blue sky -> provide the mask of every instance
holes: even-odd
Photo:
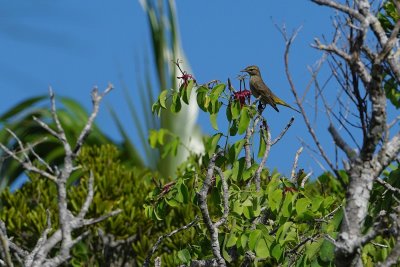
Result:
[[[143,56],[151,50],[147,20],[139,2],[134,0],[104,1],[55,1],[43,0],[34,2],[12,1],[3,2],[0,18],[0,113],[28,97],[47,93],[48,85],[52,86],[56,94],[75,98],[89,109],[91,104],[90,92],[94,84],[104,89],[109,81],[117,87],[107,98],[106,102],[115,108],[122,121],[131,121],[121,86],[122,80],[134,95],[137,90],[137,71],[143,72]],[[176,1],[181,38],[184,50],[197,80],[201,82],[217,79],[224,81],[229,77],[233,80],[242,69],[249,65],[258,65],[266,82],[276,94],[290,104],[295,104],[285,75],[283,61],[284,41],[274,24],[285,25],[289,32],[302,25],[301,31],[292,48],[291,57],[291,68],[298,90],[302,93],[310,77],[307,66],[314,64],[322,54],[310,47],[314,37],[323,35],[330,36],[332,29],[330,20],[332,13],[329,9],[317,6],[309,1],[291,0],[269,1]],[[296,150],[300,147],[299,137],[312,144],[301,117],[289,109],[281,108],[280,114],[268,107],[264,112],[272,130],[273,137],[277,135],[293,115],[296,121],[280,143],[273,147],[266,165],[289,175]],[[117,141],[120,137],[107,109],[104,105],[97,122],[104,131]],[[334,155],[331,139],[326,131],[327,121],[312,117],[317,131],[322,134],[322,141],[330,156]],[[305,149],[300,161],[300,167],[318,174],[321,170]],[[199,117],[199,124],[205,133],[213,133],[204,114]],[[312,111],[312,95],[310,95],[310,105],[306,104],[308,110]],[[338,89],[332,86],[331,96],[335,96]],[[139,138],[132,132],[132,139],[139,143]]]

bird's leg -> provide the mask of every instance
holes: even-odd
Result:
[[[261,96],[258,96],[254,102],[255,105],[258,101],[258,112],[261,114],[265,108],[266,106],[266,105],[262,103],[261,98]]]
[[[261,114],[265,108],[267,106],[260,101],[258,104],[258,112]]]

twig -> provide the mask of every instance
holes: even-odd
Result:
[[[1,250],[0,250],[3,261],[4,259],[4,264],[11,267],[14,266],[12,261],[10,251],[9,238],[8,238],[5,225],[3,221],[0,221],[0,234]]]
[[[295,179],[296,171],[298,163],[298,160],[300,155],[303,150],[303,147],[300,147],[297,151],[295,155],[295,156],[292,169],[291,174],[290,180],[294,181],[293,180]]]
[[[302,188],[304,188],[306,182],[312,174],[313,172],[312,171],[308,173],[302,180],[300,186]]]
[[[376,177],[376,182],[377,182],[390,191],[394,193],[396,193],[400,194],[400,189],[396,187],[394,187],[379,177],[377,179]]]
[[[345,152],[350,161],[354,161],[357,154],[343,139],[337,131],[335,127],[331,124],[330,124],[328,128],[328,130],[332,137],[335,143],[341,150]]]
[[[20,150],[16,152],[12,151],[0,143],[0,147],[10,156],[20,163],[25,170],[36,173],[54,182],[57,187],[57,199],[60,228],[55,230],[53,234],[49,236],[51,229],[50,214],[47,210],[47,227],[42,233],[35,246],[31,252],[26,252],[13,243],[8,239],[9,248],[17,253],[18,258],[22,260],[24,266],[42,266],[51,267],[60,265],[69,259],[71,248],[89,234],[88,230],[76,237],[72,238],[72,231],[104,220],[121,212],[121,210],[116,210],[96,218],[85,219],[94,195],[94,177],[91,171],[88,183],[88,194],[77,216],[74,216],[68,208],[67,192],[66,188],[67,184],[67,180],[76,168],[74,159],[77,155],[93,125],[93,122],[99,111],[99,104],[103,97],[112,89],[111,85],[99,96],[97,89],[92,92],[93,109],[77,141],[73,151],[67,139],[65,131],[61,123],[57,113],[55,101],[55,95],[50,87],[49,91],[51,106],[51,115],[56,126],[56,130],[51,129],[47,124],[36,118],[33,119],[42,127],[61,142],[65,152],[64,161],[62,166],[59,170],[56,166],[53,168],[38,155],[33,149],[34,145],[26,144],[25,146],[15,133],[10,130],[8,130],[17,142]],[[30,152],[46,169],[42,170],[34,166],[28,154]],[[49,253],[57,247],[58,251],[53,258],[47,258]],[[22,157],[18,156],[18,153],[22,153]]]
[[[291,45],[298,33],[299,29],[297,29],[292,35],[291,37],[287,37],[286,32],[281,32],[286,42],[286,45],[284,54],[285,68],[286,75],[289,82],[292,93],[294,96],[297,104],[300,110],[304,120],[307,128],[315,143],[321,155],[325,161],[329,166],[335,173],[337,178],[341,183],[342,185],[346,185],[345,184],[339,173],[335,167],[330,160],[322,146],[307,116],[303,106],[300,100],[289,69],[289,54]]]
[[[148,253],[146,258],[143,264],[144,267],[148,267],[150,264],[151,259],[153,255],[154,255],[162,241],[166,238],[168,238],[174,235],[175,234],[187,229],[191,227],[196,224],[199,220],[199,219],[196,215],[195,219],[186,225],[185,225],[180,228],[176,229],[169,233],[164,235],[160,236],[156,242],[153,246]]]
[[[100,103],[104,96],[108,94],[114,88],[112,84],[109,84],[108,86],[103,93],[99,94],[97,88],[96,88],[92,91],[92,95],[93,109],[91,114],[84,128],[79,136],[74,149],[73,148],[73,153],[75,157],[79,152],[82,146],[84,141],[88,135],[99,110]]]
[[[251,166],[251,153],[250,140],[252,133],[251,128],[250,124],[246,130],[246,134],[245,137],[246,143],[244,144],[245,154],[245,158],[246,168],[250,168]]]
[[[281,139],[288,130],[292,125],[294,121],[294,117],[291,117],[290,121],[289,121],[285,127],[277,137],[271,142],[271,146],[276,144],[277,142],[281,140]]]

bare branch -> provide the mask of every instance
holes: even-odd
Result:
[[[378,177],[376,180],[376,182],[377,182],[387,189],[388,190],[394,193],[399,193],[400,195],[400,189],[396,187],[394,187],[382,179]]]
[[[218,229],[213,223],[210,217],[209,211],[207,205],[207,194],[212,184],[212,179],[214,175],[215,162],[219,154],[215,153],[211,158],[208,167],[206,176],[201,189],[198,193],[199,203],[199,207],[201,211],[204,222],[207,228],[210,233],[211,241],[211,246],[213,254],[218,262],[219,266],[226,266],[226,263],[220,252],[220,246],[218,236]]]
[[[45,256],[40,254],[40,252],[42,248],[47,241],[48,235],[52,229],[51,226],[51,219],[50,215],[51,215],[49,210],[46,210],[47,224],[46,228],[42,233],[31,253],[25,258],[25,266],[34,266],[33,261],[34,263],[35,258],[44,258]]]
[[[289,54],[291,45],[295,38],[298,32],[298,29],[290,38],[285,34],[283,34],[286,44],[284,55],[285,69],[286,75],[290,85],[291,90],[295,98],[297,104],[300,110],[308,130],[312,137],[321,155],[329,166],[335,173],[340,182],[344,184],[343,180],[325,152],[307,116],[303,106],[298,95],[297,90],[294,84],[289,68]]]
[[[296,173],[297,166],[298,164],[298,160],[300,155],[303,150],[303,147],[300,147],[297,151],[295,155],[295,156],[292,169],[291,173],[290,180],[294,181]]]
[[[380,163],[380,169],[379,167],[380,172],[382,170],[392,162],[399,155],[400,149],[400,132],[397,132],[392,138],[390,141],[384,143],[382,148],[379,152],[375,157],[376,161]]]
[[[9,239],[7,235],[7,233],[5,225],[3,221],[0,221],[0,239],[1,245],[0,250],[2,258],[5,262],[4,262],[6,266],[10,266],[10,267],[14,266],[12,261],[11,258],[10,250]]]
[[[289,121],[285,127],[277,137],[271,142],[271,146],[276,144],[277,142],[281,140],[281,139],[288,130],[292,125],[294,121],[294,117],[291,117],[290,121]]]
[[[37,122],[41,127],[47,131],[52,135],[58,139],[60,139],[60,135],[55,131],[52,129],[44,122],[38,118],[34,116],[33,115],[33,120]]]
[[[100,103],[104,96],[106,95],[114,88],[112,84],[109,84],[105,91],[99,95],[98,93],[98,89],[97,88],[93,89],[92,94],[93,109],[91,114],[89,118],[76,143],[75,148],[72,150],[75,157],[79,152],[82,146],[84,141],[88,135],[92,126],[93,122],[97,115],[99,110]]]
[[[345,5],[343,5],[331,0],[310,0],[313,2],[319,5],[326,6],[330,7],[343,12],[350,15],[354,17],[360,21],[363,21],[364,19],[363,15],[361,14],[356,10],[349,7]]]
[[[315,45],[311,45],[315,48],[326,51],[326,52],[330,52],[335,54],[347,61],[350,62],[352,61],[352,57],[344,51],[338,48],[335,43],[329,44],[331,45],[326,45],[322,44],[318,38],[315,38]]]
[[[47,211],[47,227],[42,233],[35,246],[31,252],[24,251],[14,244],[7,238],[9,248],[17,253],[18,257],[22,258],[24,262],[23,266],[57,266],[65,262],[71,257],[70,252],[72,247],[82,240],[90,231],[87,231],[75,238],[72,237],[72,231],[104,220],[112,216],[119,214],[122,210],[116,210],[97,218],[84,219],[88,211],[94,195],[94,177],[91,171],[88,183],[88,194],[76,218],[68,208],[67,191],[66,186],[67,180],[70,176],[78,167],[74,165],[74,160],[91,128],[94,120],[98,113],[100,100],[112,89],[111,84],[100,96],[96,89],[91,96],[94,104],[94,108],[86,124],[79,137],[73,153],[67,140],[65,131],[60,121],[57,113],[54,94],[51,87],[49,91],[51,104],[51,115],[58,131],[51,129],[48,125],[39,119],[35,118],[39,125],[45,129],[62,143],[65,152],[64,163],[60,169],[56,167],[52,168],[33,149],[34,145],[24,145],[15,133],[10,130],[8,130],[17,142],[20,150],[16,152],[12,151],[0,143],[0,147],[11,157],[18,161],[26,171],[33,172],[38,174],[54,182],[57,187],[57,199],[60,228],[55,231],[52,235],[48,236],[51,230],[50,214]],[[42,170],[34,166],[27,153],[30,152],[47,170]],[[58,251],[53,258],[47,258],[49,253],[57,247]],[[17,154],[22,152],[22,157]]]
[[[222,217],[218,221],[214,223],[214,226],[217,227],[217,228],[226,223],[228,215],[229,215],[229,198],[228,185],[222,170],[219,167],[215,166],[215,169],[218,173],[221,179],[222,185],[222,193],[224,209]]]
[[[389,131],[393,126],[395,126],[400,120],[400,116],[398,116],[394,119],[392,119],[394,120],[390,122],[387,127]]]
[[[300,186],[302,188],[304,188],[305,184],[309,178],[312,174],[313,172],[312,171],[308,173],[302,180]]]
[[[78,223],[77,226],[72,227],[74,228],[74,229],[82,226],[86,226],[98,223],[105,220],[109,218],[117,215],[123,211],[121,209],[117,209],[112,211],[97,218],[88,219],[84,219],[82,223]],[[76,218],[79,219],[80,221],[80,218]],[[79,227],[77,227],[78,225]],[[76,222],[75,223],[76,225]]]
[[[328,130],[332,137],[336,145],[346,154],[350,161],[353,161],[357,155],[357,154],[344,140],[337,131],[335,127],[331,124],[330,124],[328,128]]]
[[[94,176],[92,171],[90,171],[88,185],[88,193],[84,203],[82,206],[80,211],[77,217],[81,219],[83,219],[87,213],[92,202],[94,194],[93,183],[94,185]]]
[[[374,63],[377,64],[381,64],[383,60],[387,58],[389,53],[391,52],[395,45],[398,40],[397,36],[398,36],[400,29],[400,20],[398,20],[391,33],[391,35],[384,45],[376,58],[375,57]]]
[[[57,179],[54,175],[50,174],[47,172],[43,170],[36,168],[38,167],[33,166],[31,162],[26,162],[22,160],[17,156],[17,152],[14,152],[10,150],[5,146],[1,143],[0,144],[0,148],[4,150],[7,154],[13,158],[21,164],[25,170],[42,175],[42,176],[47,178],[55,182]]]
[[[67,143],[68,144],[66,136],[60,121],[57,114],[56,109],[55,95],[51,87],[49,87],[49,91],[51,106],[51,113],[53,120],[56,125],[57,131],[57,136],[56,136],[63,144]],[[68,153],[67,151],[64,152]]]
[[[251,147],[250,139],[252,135],[252,133],[250,125],[249,125],[247,129],[246,128],[246,133],[245,137],[246,143],[244,144],[245,154],[245,158],[246,168],[250,168],[251,166]]]

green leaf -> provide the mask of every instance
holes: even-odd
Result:
[[[278,228],[276,235],[277,240],[281,246],[282,245],[283,245],[285,241],[286,237],[286,234],[290,228],[293,224],[293,222],[285,222],[283,225]]]
[[[243,210],[244,206],[238,201],[235,201],[233,205],[233,212],[234,212],[238,215],[240,216],[243,212]]]
[[[224,90],[226,86],[224,86],[226,85],[221,83],[221,84],[216,85],[212,90],[210,96],[212,100],[213,101],[217,101],[221,94]]]
[[[241,109],[241,105],[239,101],[236,101],[232,102],[230,106],[232,117],[232,119],[237,119],[240,115]]]
[[[259,135],[260,139],[259,144],[258,154],[258,158],[262,158],[264,156],[266,149],[266,144],[263,137],[263,133],[261,131]]]
[[[334,251],[335,247],[333,243],[327,240],[324,240],[320,250],[320,256],[321,260],[325,261],[326,262],[332,262],[334,259]]]
[[[157,114],[155,115],[160,116],[160,112],[161,108],[159,101],[158,101],[154,103],[153,104],[151,110],[153,114]]]
[[[222,248],[222,254],[225,260],[230,263],[231,261],[232,263],[232,258],[230,254],[228,252],[226,248],[228,248],[227,243],[227,235],[225,235],[224,242]]]
[[[277,189],[268,194],[268,200],[270,207],[272,211],[276,211],[279,209],[281,201],[282,201],[282,195],[283,191],[281,189]]]
[[[233,162],[232,173],[232,180],[236,181],[241,180],[244,168],[245,163],[245,159],[243,157]]]
[[[228,107],[226,109],[226,117],[229,123],[230,122],[232,121],[232,114],[230,106],[233,104],[230,103]]]
[[[312,199],[312,203],[311,210],[314,212],[318,210],[319,210],[320,207],[324,200],[324,198],[320,196],[316,196],[316,197]]]
[[[282,216],[288,218],[291,216],[292,211],[293,207],[292,203],[293,195],[290,191],[286,192],[284,202],[282,206]]]
[[[238,124],[237,120],[233,120],[232,124],[229,130],[230,137],[231,136],[235,136],[237,134],[238,130]]]
[[[202,86],[197,89],[197,97],[196,97],[198,105],[203,111],[207,112],[206,99],[207,96],[208,98],[207,92],[208,94],[208,89]]]
[[[243,134],[245,132],[249,125],[250,121],[249,111],[247,107],[243,107],[240,113],[240,117],[239,121],[238,132],[239,134]]]
[[[214,134],[211,138],[209,138],[207,143],[206,144],[206,151],[211,158],[211,156],[214,152],[215,153],[218,143],[222,135],[222,133],[216,133],[218,134]]]
[[[296,206],[296,211],[298,216],[300,216],[305,212],[307,211],[311,202],[309,199],[305,198],[302,198],[298,199],[295,206]]]
[[[218,130],[217,119],[217,117],[218,113],[213,113],[215,114],[210,114],[210,120],[212,127],[216,130]]]
[[[155,130],[150,130],[149,139],[149,143],[150,145],[153,149],[156,148],[156,147],[158,143],[158,132]]]
[[[235,234],[236,233],[230,233],[228,240],[226,244],[226,247],[229,248],[234,246],[235,244],[236,246],[237,239],[238,239]]]
[[[236,161],[239,155],[242,150],[244,145],[246,142],[246,140],[244,139],[237,141],[234,145],[230,147],[229,152],[229,159],[232,163]]]
[[[251,250],[255,250],[256,246],[258,242],[261,237],[262,233],[262,231],[258,229],[255,229],[250,233],[249,237],[248,242],[249,247]]]
[[[180,90],[181,92],[182,90],[182,99],[188,106],[189,104],[190,98],[192,89],[194,85],[194,81],[193,80],[189,80],[187,85],[185,88],[185,84],[182,84]]]
[[[179,202],[174,198],[169,198],[171,199],[165,198],[165,202],[170,206],[173,207],[177,207],[181,206],[181,203]]]
[[[279,260],[281,257],[283,253],[281,246],[279,244],[275,244],[275,246],[273,246],[273,248],[271,252],[272,257],[274,257],[279,263]]]
[[[249,168],[244,170],[242,178],[245,182],[246,181],[254,176],[255,173],[259,166],[259,165],[255,163]]]
[[[305,253],[309,260],[313,260],[315,256],[316,256],[320,249],[324,240],[325,239],[321,238],[315,242],[309,243],[306,244],[305,249]]]
[[[266,242],[262,237],[257,243],[255,249],[255,250],[257,257],[263,258],[267,258],[270,257],[269,247],[268,249]]]
[[[181,110],[182,106],[179,94],[180,93],[176,92],[173,95],[172,103],[171,107],[171,111],[175,113],[177,113]]]
[[[210,114],[214,114],[219,112],[220,107],[222,106],[222,102],[217,99],[215,99],[215,100],[210,97],[208,98],[209,100],[209,104],[207,110]]]
[[[253,218],[254,217],[253,208],[248,206],[244,206],[243,210],[243,214],[245,218],[249,220]]]
[[[251,207],[253,205],[252,201],[252,197],[250,197],[246,199],[242,204],[242,206],[247,207]]]
[[[189,263],[191,259],[191,257],[190,253],[188,249],[183,249],[178,252],[178,257],[182,262],[183,263]]]
[[[242,248],[245,248],[243,249],[247,248],[247,245],[249,238],[247,234],[242,234],[240,238],[240,240]]]
[[[186,203],[188,202],[189,194],[187,186],[183,183],[181,183],[178,187],[177,185],[178,193],[175,199],[181,203]]]
[[[33,107],[33,105],[42,100],[47,98],[49,96],[40,96],[36,97],[33,97],[23,101],[14,106],[3,114],[0,118],[0,121],[4,121],[17,114],[28,109],[29,108]]]
[[[159,102],[161,107],[165,109],[166,109],[166,102],[168,90],[164,90],[160,93],[159,98]]]

